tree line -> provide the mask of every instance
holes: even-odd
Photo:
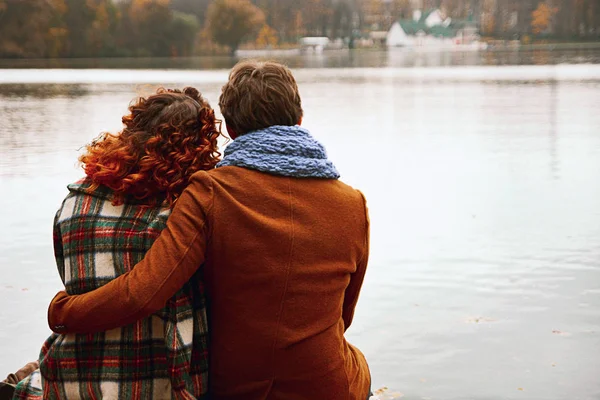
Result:
[[[469,14],[474,15],[476,21],[480,23],[480,29],[483,35],[504,38],[519,38],[526,35],[531,36],[539,36],[567,40],[600,40],[600,0],[445,0],[440,3],[446,6],[451,17],[465,16]],[[437,0],[426,0],[427,5],[434,5],[440,1]]]
[[[525,35],[569,40],[600,39],[600,0],[12,0],[11,0],[0,0],[0,56],[13,58],[187,56],[234,51],[243,43],[252,43],[258,47],[277,46],[287,43],[295,43],[302,36],[327,36],[331,38],[366,37],[371,30],[386,30],[398,18],[410,18],[415,8],[441,8],[448,16],[458,19],[470,19],[478,23],[483,36],[506,38],[519,38]]]
[[[52,57],[170,56],[186,56],[192,53],[199,24],[196,16],[178,11],[172,8],[168,0],[137,0],[118,2],[110,0],[0,0],[0,56],[5,57],[41,58]]]

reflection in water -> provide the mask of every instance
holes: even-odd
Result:
[[[369,67],[378,68],[383,67],[468,66],[479,65],[485,66],[500,65],[538,65],[572,63],[600,63],[600,47],[586,49],[530,50],[465,51],[418,51],[402,49],[396,49],[388,51],[374,50],[341,50],[329,51],[322,54],[288,55],[277,55],[269,58],[284,62],[293,68],[328,68]],[[123,58],[89,59],[0,60],[0,68],[61,68],[128,69],[192,69],[197,70],[220,69],[229,69],[240,59],[239,58],[207,56],[190,58]]]
[[[549,135],[550,141],[550,160],[551,158],[550,166],[554,179],[558,179],[558,176],[560,165],[558,154],[558,142],[557,111],[558,96],[557,91],[558,85],[555,81],[550,84],[551,91],[549,96],[550,102],[550,111],[549,109],[550,127]]]
[[[537,65],[545,65],[549,64],[551,59],[552,59],[552,55],[550,52],[546,51],[538,50],[534,50],[532,54],[532,59],[534,64]]]
[[[76,164],[79,150],[99,134],[106,131],[115,132],[121,129],[121,116],[127,113],[127,108],[133,97],[147,95],[155,91],[157,84],[142,85],[46,84],[8,84],[0,86],[0,113],[3,117],[3,122],[0,128],[0,147],[2,154],[0,161],[0,176],[27,176],[33,174],[44,176],[60,173],[61,169],[71,169]],[[220,88],[219,84],[197,85],[206,96],[215,99]],[[182,88],[187,85],[182,83],[167,87]],[[61,160],[70,160],[62,164]]]
[[[0,96],[9,97],[35,97],[45,99],[55,98],[64,96],[69,97],[74,97],[83,96],[88,93],[88,91],[85,86],[78,84],[33,84],[9,83],[11,84],[5,84],[0,87]]]
[[[373,386],[388,385],[401,391],[410,399],[597,399],[600,394],[600,358],[596,357],[600,344],[600,146],[600,81],[582,82],[570,79],[516,82],[489,68],[454,70],[441,75],[418,68],[409,73],[396,70],[334,69],[299,70],[298,74],[305,112],[305,124],[325,145],[346,181],[362,189],[368,198],[372,224],[372,253],[370,268],[349,338],[366,353],[373,372]],[[15,88],[0,84],[0,193],[0,216],[6,232],[0,238],[0,303],[4,306],[0,318],[1,376],[35,357],[47,333],[45,314],[49,299],[61,286],[53,262],[51,232],[52,218],[65,194],[65,185],[82,175],[76,167],[77,150],[101,131],[118,131],[121,118],[133,96],[153,89],[153,85],[98,83],[106,78],[98,75],[93,84],[66,85],[53,96],[40,96],[36,85],[19,94]],[[158,75],[174,82],[183,77],[194,79],[177,85],[195,84],[215,106],[225,74],[200,71],[187,75],[174,71]],[[544,77],[545,68],[511,70]],[[469,73],[478,75],[467,79],[456,78]]]

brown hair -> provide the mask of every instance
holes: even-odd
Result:
[[[220,129],[213,110],[208,103],[195,88],[187,87],[183,91],[161,88],[152,96],[138,99],[129,106],[130,113],[122,118],[124,129],[117,134],[105,133],[86,147],[86,153],[79,158],[87,175],[95,185],[105,185],[114,191],[113,204],[122,204],[127,196],[143,200],[149,205],[157,205],[165,201],[171,207],[186,187],[192,174],[200,170],[212,169],[218,161],[220,156],[217,145]]]
[[[292,126],[298,123],[303,114],[299,92],[297,84],[291,72],[286,66],[274,62],[242,61],[235,66],[230,73],[228,82],[222,89],[219,104],[227,125],[239,135],[276,125]]]

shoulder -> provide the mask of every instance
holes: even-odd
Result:
[[[113,198],[113,191],[106,187],[101,185],[96,185],[88,178],[82,178],[82,179],[67,185],[68,193],[61,205],[58,213],[66,217],[73,214],[88,211],[94,206],[97,208],[98,203],[110,202]]]
[[[360,213],[364,215],[364,219],[367,226],[370,224],[369,215],[366,197],[362,191],[351,186],[339,180],[338,181],[338,187],[340,191],[344,194],[357,210],[360,210]]]
[[[344,182],[340,180],[336,180],[336,188],[341,194],[355,202],[359,202],[362,205],[366,204],[366,198],[363,192]]]
[[[194,195],[203,197],[212,196],[215,191],[219,192],[226,189],[245,187],[248,185],[252,185],[257,181],[264,181],[268,175],[255,171],[244,168],[232,166],[227,166],[205,171],[198,171],[191,177],[188,189],[192,191]]]
[[[103,185],[95,183],[89,178],[86,177],[68,185],[67,184],[67,188],[71,194],[85,196],[83,195],[87,195],[97,199],[102,200],[112,201],[114,198],[114,192],[109,188]]]
[[[214,179],[210,172],[213,170],[209,171],[199,171],[195,173],[191,176],[190,180],[185,192],[189,192],[195,196],[205,197],[212,194],[213,186],[213,181]]]
[[[187,186],[175,204],[174,210],[178,210],[189,214],[190,216],[199,211],[205,214],[212,208],[213,202],[213,179],[209,173],[209,171],[199,171],[192,175]]]
[[[62,222],[70,219],[76,215],[79,215],[87,211],[89,213],[91,204],[96,200],[98,200],[90,189],[90,182],[86,179],[82,179],[78,181],[67,185],[68,193],[62,202],[56,216],[55,222]]]
[[[139,201],[126,199],[124,203],[117,205],[113,205],[114,192],[106,186],[93,184],[87,179],[83,179],[67,186],[69,192],[63,201],[56,217],[56,222],[65,222],[74,218],[83,223],[102,220],[106,221],[127,220],[135,226],[143,227],[152,224],[160,225],[165,223],[171,211],[168,207],[147,205]]]
[[[223,167],[216,168],[209,171],[202,171],[211,179],[218,182],[221,181],[230,181],[240,180],[238,178],[258,173],[257,171],[246,168],[235,166],[221,166]]]

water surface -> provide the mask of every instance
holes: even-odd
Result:
[[[387,385],[404,393],[407,399],[600,399],[600,112],[600,70],[598,65],[562,65],[560,59],[551,66],[494,67],[482,65],[407,69],[364,64],[360,67],[296,69],[305,110],[305,125],[326,145],[344,180],[364,191],[369,202],[372,224],[372,254],[367,277],[349,338],[364,351],[370,363],[375,387]],[[100,70],[0,70],[0,219],[3,229],[0,238],[0,351],[0,374],[6,374],[35,358],[49,330],[46,326],[46,305],[61,285],[54,262],[51,237],[53,216],[66,193],[66,184],[82,176],[75,163],[81,146],[105,130],[118,131],[121,117],[133,96],[150,93],[157,84],[196,85],[215,106],[227,70],[111,70],[105,66]]]

